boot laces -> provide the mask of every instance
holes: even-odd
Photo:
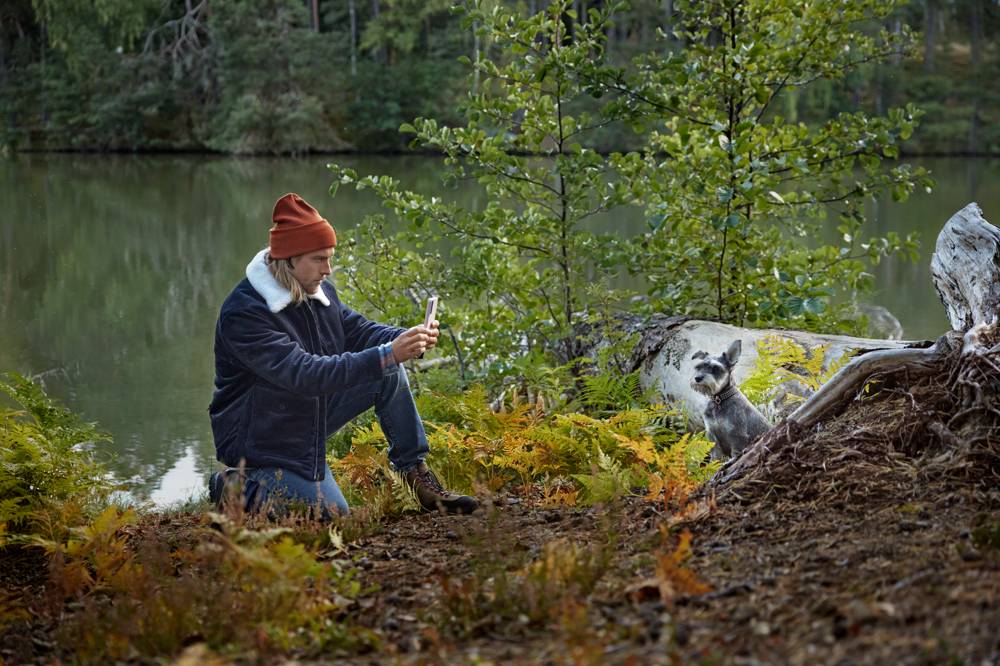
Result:
[[[432,471],[428,468],[418,472],[418,479],[422,482],[434,492],[441,496],[447,496],[448,494]]]

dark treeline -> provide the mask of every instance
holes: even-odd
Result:
[[[488,54],[491,48],[446,0],[104,0],[98,4],[70,0],[2,0],[0,8],[0,143],[16,150],[65,149],[104,150],[209,150],[240,153],[400,150],[407,140],[396,129],[416,116],[432,116],[445,123],[460,122],[459,104],[476,82],[458,58]],[[820,80],[783,98],[782,114],[790,120],[819,121],[857,108],[877,113],[911,101],[927,112],[918,131],[903,147],[909,153],[1000,153],[1000,48],[1000,0],[915,0],[877,27],[896,32],[908,25],[922,34],[921,58],[869,63],[839,82]],[[608,57],[624,65],[640,53],[684,47],[669,36],[672,26],[683,20],[669,0],[634,0],[607,32]],[[609,128],[597,139],[604,150],[639,147],[643,140],[625,126]],[[576,0],[578,20],[586,20],[586,10],[608,0]],[[546,0],[518,2],[526,13],[542,9]],[[658,28],[668,33],[665,41],[658,38]]]

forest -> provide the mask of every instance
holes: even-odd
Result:
[[[935,236],[919,238],[908,215],[918,206],[938,214],[935,174],[916,155],[949,154],[990,166],[1000,147],[997,118],[1000,6],[995,0],[675,0],[671,1],[325,0],[11,0],[0,9],[0,111],[4,119],[0,174],[13,202],[0,223],[0,332],[20,351],[0,377],[0,664],[385,664],[985,664],[1000,661],[1000,235],[989,201],[965,201],[935,221]],[[390,463],[395,437],[381,409],[368,409],[334,433],[313,427],[315,464],[327,463],[351,511],[332,515],[309,503],[252,505],[238,483],[162,506],[133,493],[141,478],[175,471],[179,437],[185,451],[215,450],[204,407],[227,374],[252,375],[243,422],[314,414],[320,399],[255,357],[261,336],[219,364],[233,340],[215,332],[221,304],[236,283],[260,295],[257,320],[287,322],[333,293],[371,319],[405,328],[423,320],[426,299],[440,296],[438,345],[396,363],[371,348],[340,352],[284,327],[275,335],[298,371],[365,354],[410,387],[438,484],[477,500],[477,511],[452,514],[424,502],[410,476]],[[333,253],[324,231],[324,265],[314,298],[272,309],[244,266],[269,233],[271,201],[319,170],[322,196],[308,196],[336,225]],[[111,407],[137,423],[125,445],[170,459],[121,476],[107,464],[113,436],[74,405],[85,377]],[[866,300],[877,290],[927,292],[942,324],[929,340],[904,339],[891,312]],[[934,248],[922,283],[877,284],[880,267],[917,258],[921,245]],[[299,431],[245,445],[279,452]],[[880,206],[909,202],[906,214],[885,225]],[[392,152],[382,162],[358,162],[356,152]],[[354,399],[360,386],[346,381],[333,394]],[[196,413],[175,409],[194,394]],[[152,377],[140,391],[129,373]]]
[[[238,154],[402,151],[408,142],[396,129],[416,117],[433,117],[447,123],[460,121],[459,107],[465,95],[478,84],[458,59],[487,57],[496,47],[445,0],[199,0],[104,0],[93,5],[72,0],[6,0],[0,10],[0,142],[13,150],[157,151],[215,151]],[[997,154],[1000,149],[996,79],[1000,71],[1000,7],[991,0],[914,0],[864,27],[866,31],[920,31],[917,57],[871,59],[835,81],[820,81],[783,98],[781,112],[789,121],[821,122],[842,112],[862,110],[877,113],[912,102],[925,112],[920,131],[901,146],[905,154]],[[606,28],[606,58],[625,65],[639,54],[682,51],[685,42],[672,34],[686,19],[670,0],[635,0],[617,12]],[[625,124],[612,124],[591,139],[600,151],[623,150],[643,145],[642,133]],[[571,10],[582,20],[589,10],[612,4],[609,0],[577,0]],[[546,3],[537,0],[515,3],[497,0],[496,6],[518,6],[533,14]]]

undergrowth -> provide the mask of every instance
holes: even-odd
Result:
[[[783,400],[792,403],[799,402],[816,390],[852,359],[849,354],[844,354],[827,365],[825,361],[830,345],[819,345],[808,350],[792,340],[772,334],[757,343],[758,355],[753,369],[740,385],[740,389],[750,402],[762,408],[773,402]]]
[[[104,663],[175,655],[191,642],[202,642],[215,652],[253,659],[279,654],[314,655],[356,650],[375,643],[374,635],[349,623],[345,609],[361,591],[343,550],[343,535],[338,528],[292,515],[275,524],[260,516],[243,516],[238,505],[233,515],[184,513],[156,514],[120,506],[110,494],[115,488],[104,468],[92,459],[91,446],[108,438],[92,424],[84,422],[46,395],[40,386],[18,375],[8,374],[0,382],[0,388],[18,407],[0,411],[0,556],[16,557],[36,549],[46,554],[48,578],[43,596],[34,599],[4,591],[0,596],[0,630],[18,632],[40,625],[54,626],[53,637],[60,654],[75,663]]]
[[[375,646],[378,636],[353,624],[347,608],[362,594],[346,545],[383,526],[387,518],[419,509],[412,492],[388,463],[385,436],[370,413],[328,442],[338,480],[355,509],[349,517],[328,525],[293,513],[273,522],[263,515],[244,515],[240,501],[228,506],[225,515],[204,510],[203,499],[190,505],[192,512],[147,513],[113,503],[109,476],[89,455],[89,448],[104,437],[93,425],[82,422],[28,380],[11,375],[1,387],[21,409],[3,411],[0,534],[9,547],[41,549],[48,559],[48,581],[44,597],[30,602],[0,594],[0,630],[51,624],[58,653],[83,664],[172,657],[194,642],[215,653],[253,661],[280,655],[300,657],[354,653]],[[475,385],[461,393],[425,387],[416,398],[431,441],[429,462],[448,487],[481,495],[501,491],[517,493],[544,506],[590,505],[637,493],[664,504],[684,498],[716,468],[706,461],[712,445],[703,436],[678,433],[676,415],[664,406],[649,405],[634,376],[626,373],[611,379],[579,378],[580,391],[571,399],[556,398],[552,388],[519,387],[491,405],[486,388]],[[588,599],[608,569],[618,543],[610,529],[596,544],[564,539],[548,543],[530,557],[502,560],[491,545],[470,578],[442,578],[442,604],[433,611],[438,619],[466,635],[500,623],[523,630],[553,627],[572,646],[587,645]],[[545,384],[552,374],[539,374]]]
[[[13,401],[15,409],[0,407],[0,546],[6,541],[17,541],[36,530],[47,515],[57,514],[61,523],[85,521],[106,500],[113,486],[103,468],[92,459],[91,449],[96,444],[110,439],[94,425],[84,421],[46,395],[39,385],[15,373],[7,373],[0,378],[0,391]]]
[[[600,536],[588,543],[563,538],[545,542],[535,554],[522,553],[505,543],[505,536],[495,530],[495,513],[480,532],[470,535],[472,573],[461,577],[442,575],[439,580],[442,592],[438,605],[432,612],[433,618],[444,633],[457,637],[468,637],[489,632],[514,636],[532,629],[549,628],[563,635],[576,633],[586,627],[587,600],[609,568],[619,540],[613,516],[605,516]]]
[[[713,444],[699,434],[679,434],[674,427],[674,412],[661,406],[627,408],[602,418],[579,412],[549,413],[540,410],[535,402],[514,403],[493,411],[482,386],[474,386],[461,395],[447,395],[426,391],[418,397],[418,406],[426,427],[431,451],[427,461],[446,485],[461,492],[512,490],[524,493],[539,492],[545,502],[564,505],[593,504],[637,491],[660,490],[668,486],[696,487],[716,469],[717,463],[706,462]],[[384,437],[378,423],[371,417],[338,437],[350,439],[349,452],[330,462],[349,502],[379,507],[391,513],[406,509],[398,495],[399,482],[392,479]]]
[[[89,525],[73,529],[66,541],[35,540],[49,554],[51,613],[59,613],[67,599],[75,610],[65,615],[55,633],[57,642],[79,662],[92,663],[176,654],[191,641],[205,642],[212,650],[235,655],[316,654],[372,642],[374,638],[344,621],[346,607],[360,591],[353,570],[337,559],[322,561],[310,547],[296,540],[290,527],[248,529],[223,514],[205,513],[201,524],[185,532],[181,543],[172,543],[152,529],[139,525],[134,511],[109,507]]]

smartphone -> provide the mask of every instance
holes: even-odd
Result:
[[[425,327],[429,327],[436,317],[436,313],[438,302],[438,296],[430,296],[427,301],[424,324]]]

